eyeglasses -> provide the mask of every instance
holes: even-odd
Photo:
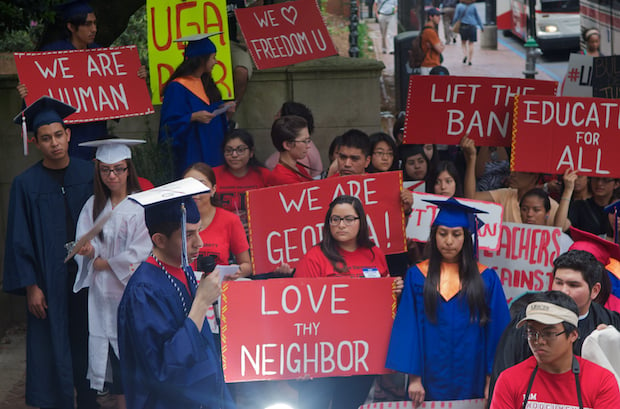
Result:
[[[537,331],[531,328],[526,328],[525,335],[528,341],[538,342],[542,338],[545,342],[549,342],[553,340],[558,336],[566,333],[566,330],[557,333],[552,330]]]
[[[312,141],[311,137],[303,140],[293,140],[292,143],[303,143],[307,145],[309,145]]]
[[[232,156],[235,152],[239,155],[242,155],[249,150],[249,146],[241,145],[236,148],[225,147],[224,151],[224,155],[227,156]]]
[[[335,226],[336,226],[340,225],[341,221],[344,221],[345,226],[351,226],[355,221],[360,219],[360,217],[348,216],[340,217],[342,216],[332,215],[329,220],[330,225]]]
[[[391,151],[387,152],[383,151],[374,151],[373,154],[381,157],[385,157],[389,158],[394,156],[394,153]]]
[[[113,173],[117,176],[118,176],[125,173],[128,169],[128,167],[121,167],[109,168],[104,167],[100,168],[100,173],[105,176],[110,176],[111,173]]]

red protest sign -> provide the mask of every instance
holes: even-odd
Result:
[[[272,271],[283,262],[294,267],[309,249],[322,240],[322,229],[329,205],[334,198],[341,195],[352,195],[359,198],[365,210],[372,240],[387,254],[397,253],[406,251],[405,222],[400,200],[400,193],[402,182],[402,173],[397,171],[361,175],[334,177],[316,181],[252,190],[248,191],[246,195],[250,245],[254,274]]]
[[[264,69],[285,66],[301,62],[334,55],[337,53],[318,8],[316,0],[298,0],[293,2],[287,2],[266,6],[236,9],[235,13],[250,53],[254,62],[258,69]]]
[[[221,336],[222,344],[222,361],[226,382],[324,377],[379,374],[388,372],[384,367],[396,305],[391,278],[350,278],[296,279],[289,279],[224,282],[222,292]]]
[[[112,119],[149,114],[154,112],[145,81],[136,75],[141,65],[136,46],[44,52],[14,53],[20,82],[26,85],[28,92],[26,103],[30,104],[40,97],[46,95],[60,100],[76,108],[77,112],[64,119],[68,123],[76,123]]]
[[[468,134],[475,142],[477,146],[510,146],[514,95],[518,94],[529,95],[555,95],[558,82],[512,78],[496,78],[445,76],[425,76],[411,75],[409,82],[405,126],[404,143],[429,143],[458,145],[463,135]]]
[[[517,171],[561,174],[568,168],[575,169],[581,174],[589,176],[619,178],[620,174],[620,163],[616,158],[620,145],[618,134],[620,130],[620,104],[615,100],[583,97],[524,96],[515,99],[515,125],[513,131],[513,145],[511,153],[511,169]]]
[[[504,222],[502,226],[501,240],[499,248],[495,251],[484,250],[480,252],[479,262],[495,270],[500,278],[508,303],[529,291],[545,291],[551,288],[553,277],[553,260],[559,255],[567,251],[572,241],[567,235],[563,234],[561,228],[535,225],[510,223]]]

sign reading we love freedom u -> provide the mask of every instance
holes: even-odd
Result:
[[[250,53],[254,62],[258,69],[264,69],[284,66],[338,54],[336,50],[319,11],[315,0],[299,0],[292,2],[287,2],[274,5],[237,9],[235,13]]]

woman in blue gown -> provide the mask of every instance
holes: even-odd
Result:
[[[409,269],[391,335],[386,367],[409,374],[408,395],[416,407],[424,401],[475,399],[484,397],[498,340],[510,319],[506,299],[499,279],[495,271],[476,263],[475,246],[470,233],[476,229],[476,219],[474,215],[478,210],[461,204],[452,197],[444,201],[431,201],[439,207],[439,212],[433,224],[428,246],[429,258]]]

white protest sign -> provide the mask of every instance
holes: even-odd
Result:
[[[589,97],[593,97],[592,88],[593,57],[575,53],[570,54],[567,70],[567,73],[564,79],[562,89],[562,96]]]

